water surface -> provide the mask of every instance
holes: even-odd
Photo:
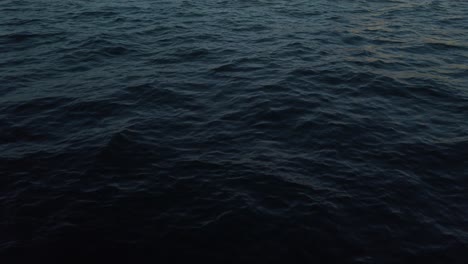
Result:
[[[452,0],[337,0],[265,0],[199,1],[103,0],[4,0],[0,1],[0,253],[7,259],[62,261],[93,259],[121,261],[126,258],[161,261],[215,261],[229,263],[300,263],[467,263],[468,251],[468,2]]]

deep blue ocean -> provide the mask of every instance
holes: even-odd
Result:
[[[417,263],[468,264],[468,1],[464,0],[135,0],[0,0],[0,262],[5,263],[117,263],[363,263],[370,264]]]

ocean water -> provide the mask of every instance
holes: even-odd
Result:
[[[464,0],[197,0],[100,0],[0,0],[0,258],[8,263],[55,262],[65,263],[90,261],[119,262],[188,263],[198,261],[225,263],[468,263],[468,2]]]

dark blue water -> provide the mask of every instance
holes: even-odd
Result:
[[[198,260],[221,263],[468,263],[468,2],[461,0],[338,0],[234,0],[230,1],[86,0],[0,0],[0,256],[7,263],[100,260],[104,263],[151,260],[155,263],[190,263]]]

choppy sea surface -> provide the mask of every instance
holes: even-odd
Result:
[[[0,0],[0,257],[8,261],[65,262],[94,259],[107,261],[152,260],[162,263],[203,261],[225,263],[468,263],[468,2],[464,0],[226,0],[222,1],[142,0]]]

